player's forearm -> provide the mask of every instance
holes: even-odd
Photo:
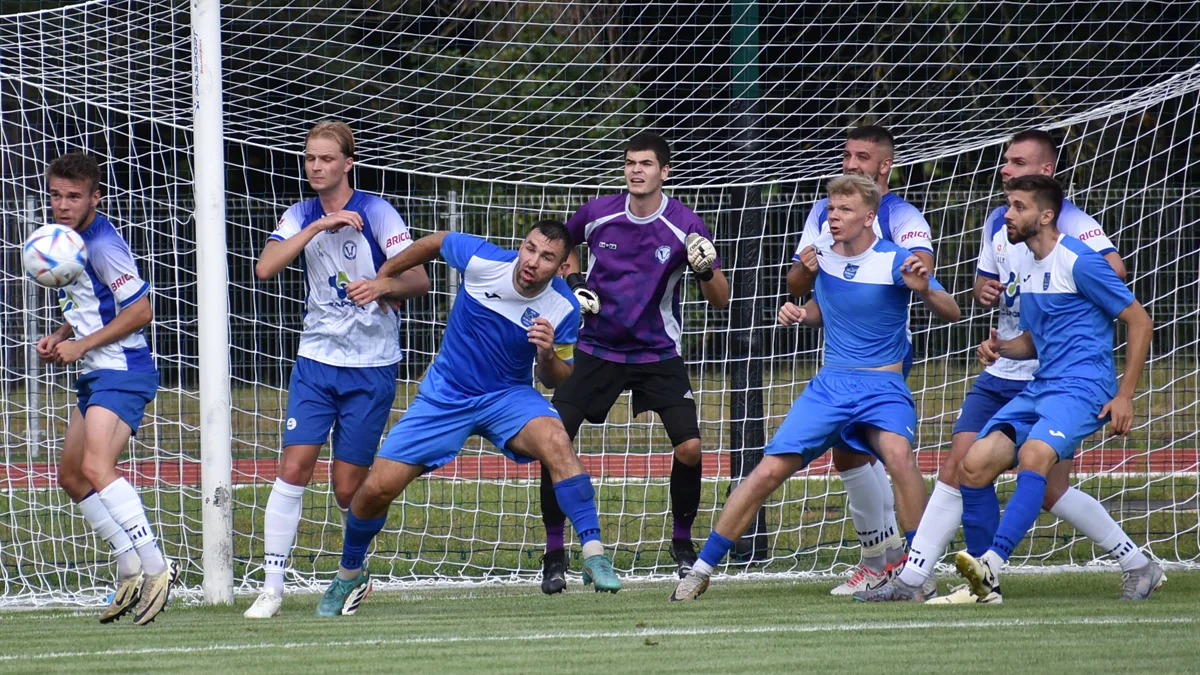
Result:
[[[442,244],[449,232],[438,232],[417,240],[410,246],[394,257],[385,262],[377,272],[377,278],[392,277],[432,261],[440,255]]]
[[[148,296],[144,296],[123,310],[109,323],[97,331],[80,339],[80,345],[87,351],[95,349],[118,341],[139,331],[152,322],[153,318],[153,313]]]
[[[65,321],[51,334],[61,339],[70,339],[74,334],[74,330],[72,325]]]
[[[573,370],[573,364],[564,361],[551,349],[546,354],[538,353],[535,373],[539,381],[548,388],[553,389],[560,385],[569,377]]]
[[[415,267],[404,272],[398,276],[392,277],[383,277],[379,280],[387,288],[381,297],[388,300],[403,301],[423,296],[428,293],[430,286],[430,281],[424,267]]]
[[[990,306],[983,301],[982,292],[989,284],[993,280],[978,273],[973,284],[972,296],[977,305],[984,306]]]
[[[1103,256],[1120,279],[1123,281],[1127,278],[1127,271],[1121,256],[1117,251],[1111,251]]]
[[[792,268],[788,273],[786,278],[789,294],[795,297],[801,297],[811,292],[812,290],[816,274],[799,262],[794,262]]]
[[[256,276],[261,280],[269,280],[285,269],[289,265],[302,253],[306,245],[311,241],[318,231],[312,228],[301,229],[296,235],[284,240],[271,239],[265,246],[255,267]]]
[[[1127,339],[1124,371],[1118,391],[1118,395],[1132,399],[1144,367],[1153,333],[1153,322],[1139,302],[1135,302],[1118,316],[1127,323]]]
[[[954,299],[945,290],[932,290],[919,295],[924,303],[934,315],[943,320],[949,322],[955,322],[959,320],[961,316],[961,311]]]
[[[700,285],[702,293],[707,301],[713,306],[718,309],[723,309],[729,305],[729,285],[726,278],[720,269],[714,269],[712,278],[707,281],[700,281]]]
[[[1029,360],[1037,358],[1037,353],[1035,344],[1030,333],[1025,332],[1020,335],[1010,340],[999,341],[996,351],[1000,356],[1014,360]]]

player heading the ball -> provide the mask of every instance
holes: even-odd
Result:
[[[339,572],[318,605],[317,616],[353,615],[371,589],[364,561],[369,544],[385,525],[390,504],[419,476],[455,459],[469,435],[480,434],[518,464],[538,460],[551,474],[555,494],[583,543],[583,584],[594,584],[597,591],[617,592],[621,585],[600,540],[600,526],[591,480],[574,451],[558,412],[532,385],[531,363],[539,380],[550,389],[559,385],[572,373],[580,317],[578,303],[560,274],[573,240],[561,222],[544,219],[530,229],[517,251],[505,250],[473,235],[442,232],[423,238],[381,268],[378,279],[350,290],[349,298],[362,307],[380,298],[382,280],[441,257],[462,275],[462,282],[449,317],[440,351],[423,378],[413,403],[387,436],[362,487],[354,497],[349,514]]]
[[[50,203],[55,222],[73,229],[84,239],[88,253],[83,273],[58,291],[64,322],[57,331],[37,342],[37,352],[42,360],[64,366],[78,363],[80,373],[76,383],[78,405],[70,417],[58,469],[58,483],[79,508],[95,532],[108,543],[117,558],[117,588],[99,622],[110,623],[133,610],[136,625],[147,625],[164,609],[177,574],[176,562],[164,558],[138,493],[116,469],[121,455],[142,422],[145,408],[156,396],[159,378],[150,349],[142,331],[153,319],[149,284],[141,278],[127,243],[110,220],[96,210],[101,200],[100,169],[95,159],[83,153],[70,153],[52,161],[47,172]]]

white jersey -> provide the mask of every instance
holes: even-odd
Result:
[[[108,219],[97,212],[91,225],[79,233],[87,249],[88,261],[83,272],[75,281],[59,290],[59,301],[65,319],[72,327],[77,339],[97,332],[115,319],[118,314],[149,293],[151,286],[140,277],[128,245]],[[156,372],[146,339],[140,330],[117,341],[88,351],[79,362],[82,374],[103,369],[136,372]]]
[[[872,224],[872,228],[877,238],[894,243],[912,252],[922,251],[933,255],[931,228],[918,209],[894,193],[890,192],[883,196],[875,219]],[[801,251],[815,242],[820,235],[829,231],[828,212],[828,197],[815,202],[806,219],[799,244],[794,252],[793,261],[799,261]]]
[[[998,302],[999,319],[996,327],[1001,340],[1015,339],[1022,331],[1019,326],[1020,314],[1020,286],[1016,273],[1017,264],[1034,255],[1024,243],[1012,244],[1008,241],[1004,217],[1007,205],[994,209],[985,222],[983,240],[978,262],[978,275],[999,280],[1007,285]],[[1102,256],[1116,250],[1097,222],[1069,201],[1064,199],[1062,212],[1058,219],[1057,228],[1061,233],[1078,239]],[[1038,367],[1038,360],[1014,360],[1001,357],[984,371],[1002,379],[1026,381],[1031,380]]]
[[[363,219],[362,232],[350,227],[318,233],[305,247],[303,262],[308,290],[306,311],[298,355],[329,365],[347,367],[373,367],[397,364],[403,356],[400,344],[400,319],[396,312],[384,313],[376,302],[360,308],[347,298],[346,286],[354,281],[374,279],[382,264],[412,244],[411,234],[400,215],[388,202],[377,196],[356,191],[343,209],[357,212]],[[293,205],[286,211],[271,239],[283,241],[290,238],[325,215],[319,199],[313,199]]]

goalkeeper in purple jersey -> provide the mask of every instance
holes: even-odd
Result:
[[[658,413],[674,449],[670,488],[674,524],[671,550],[681,578],[687,575],[696,559],[691,529],[699,504],[701,485],[701,444],[696,407],[687,369],[681,354],[681,280],[690,268],[706,300],[719,310],[729,303],[729,287],[706,225],[691,209],[662,192],[670,170],[669,144],[659,135],[642,131],[627,142],[624,153],[625,192],[588,201],[568,220],[567,227],[575,241],[588,244],[588,272],[581,274],[577,254],[571,254],[567,279],[584,313],[573,374],[555,391],[553,401],[572,441],[584,420],[601,424],[621,392],[631,390],[634,415],[650,410]],[[565,588],[564,514],[557,501],[549,475],[543,467],[541,490],[543,519],[548,535],[541,590],[550,595]]]

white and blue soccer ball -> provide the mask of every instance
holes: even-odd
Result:
[[[61,288],[71,284],[83,273],[88,260],[86,247],[80,235],[71,228],[58,224],[47,224],[34,231],[23,245],[23,263],[26,274],[35,282],[48,288]]]

